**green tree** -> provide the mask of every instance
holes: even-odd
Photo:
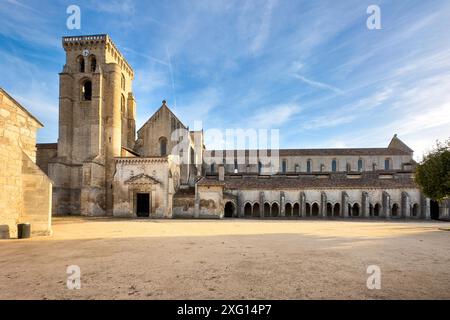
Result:
[[[435,200],[442,200],[447,197],[450,197],[450,139],[443,143],[437,142],[436,146],[429,154],[425,155],[423,160],[418,166],[415,173],[415,179],[422,191],[426,196]]]

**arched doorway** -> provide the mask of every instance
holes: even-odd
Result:
[[[307,218],[308,217],[312,216],[311,215],[311,207],[309,203],[306,203],[305,208]]]
[[[252,215],[252,205],[250,203],[246,203],[244,207],[244,216],[247,217],[251,217]]]
[[[255,203],[253,206],[252,215],[254,217],[260,217],[260,208],[259,203]]]
[[[340,205],[341,204],[337,203],[334,205],[333,214],[335,217],[339,217],[340,215]]]
[[[374,214],[374,208],[372,204],[369,204],[369,215],[371,218]]]
[[[278,217],[279,213],[279,205],[277,203],[273,203],[272,205],[271,212],[272,217]]]
[[[270,205],[269,203],[265,203],[264,206],[264,217],[270,217]]]
[[[434,200],[430,200],[430,215],[431,219],[438,220],[439,218],[439,204],[438,202]]]
[[[391,213],[392,217],[398,217],[399,215],[399,208],[398,204],[394,203],[392,207],[392,209]]]
[[[300,207],[298,203],[295,203],[293,207],[293,216],[294,216],[298,217],[300,214]]]
[[[285,206],[285,216],[288,217],[292,216],[292,205],[289,203],[288,202]]]
[[[312,216],[317,217],[319,214],[319,205],[316,203],[315,202],[312,206]]]
[[[411,214],[412,214],[413,217],[419,217],[419,208],[420,210],[419,203],[418,205],[417,203],[413,205]]]
[[[381,207],[379,203],[377,203],[376,205],[375,203],[373,215],[376,217],[379,217],[380,215],[380,207]]]
[[[327,215],[328,217],[332,217],[333,215],[333,205],[331,203],[327,203]]]
[[[353,205],[352,212],[352,216],[358,217],[360,213],[360,208],[358,203],[356,203]]]
[[[232,218],[234,214],[235,208],[234,204],[230,201],[225,204],[224,212],[224,216],[227,218]]]

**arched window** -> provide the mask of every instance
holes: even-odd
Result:
[[[167,154],[167,139],[165,137],[161,137],[159,140],[160,148],[160,155],[162,156],[166,156]]]
[[[391,168],[390,162],[391,162],[389,158],[386,158],[385,161],[385,170],[390,170]]]
[[[126,86],[125,81],[125,77],[122,73],[121,78],[121,86],[122,90],[125,90],[125,84]]]
[[[85,71],[85,65],[84,58],[83,56],[79,56],[77,59],[78,69],[79,72],[84,73]]]
[[[332,172],[336,172],[337,170],[337,162],[334,158],[334,160],[332,160]]]
[[[282,172],[283,174],[287,172],[287,162],[288,161],[284,160],[282,162]]]
[[[364,160],[360,159],[358,161],[358,170],[359,172],[363,171],[363,161]]]
[[[307,172],[310,173],[311,173],[312,169],[312,162],[313,161],[309,160],[307,162]]]
[[[215,174],[215,163],[212,163],[210,167],[211,174]]]
[[[123,94],[121,96],[121,112],[123,116],[125,113],[125,98]]]
[[[258,174],[261,174],[262,172],[262,163],[260,162],[258,162]]]
[[[96,58],[94,55],[91,55],[89,61],[90,59],[90,70],[91,72],[95,72],[96,70],[97,65]]]
[[[82,100],[87,101],[91,101],[92,97],[92,82],[88,80],[83,83],[81,92],[82,94]]]

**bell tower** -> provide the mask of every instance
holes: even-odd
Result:
[[[49,175],[54,180],[53,209],[54,214],[78,214],[98,216],[105,215],[112,215],[113,197],[112,182],[115,169],[114,157],[120,157],[122,148],[132,148],[135,140],[135,102],[132,91],[133,70],[111,40],[108,35],[90,35],[87,36],[64,37],[62,43],[66,56],[66,62],[60,76],[59,113],[59,132],[57,156],[49,166]]]

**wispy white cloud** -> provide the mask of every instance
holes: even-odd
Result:
[[[299,105],[294,103],[288,103],[284,104],[281,104],[268,107],[258,108],[256,114],[252,117],[250,119],[248,123],[252,125],[256,129],[277,128],[282,125],[291,120],[293,116],[300,112],[301,109]]]
[[[332,91],[337,94],[342,95],[345,93],[341,90],[331,85],[321,82],[312,80],[305,77],[301,75],[296,74],[294,77],[311,86],[316,87],[320,89],[324,89]]]

